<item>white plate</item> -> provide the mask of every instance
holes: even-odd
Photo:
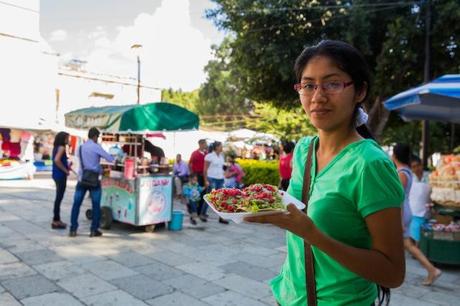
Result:
[[[266,211],[255,213],[246,212],[228,213],[218,211],[214,206],[208,199],[208,195],[204,195],[204,199],[209,206],[210,206],[213,211],[221,217],[232,221],[238,224],[243,222],[243,219],[248,216],[255,216],[275,214],[282,212],[283,211]],[[285,207],[289,204],[294,204],[299,210],[303,210],[305,207],[304,203],[303,203],[284,191],[278,191],[282,198],[282,202]]]

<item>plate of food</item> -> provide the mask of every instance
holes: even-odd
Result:
[[[234,221],[236,223],[242,223],[245,216],[263,215],[287,212],[286,207],[289,204],[294,204],[297,208],[301,210],[305,208],[304,204],[286,192],[280,190],[275,186],[267,184],[253,184],[243,189],[225,188],[214,190],[204,196],[204,200],[206,201],[213,211],[217,213],[222,218]]]

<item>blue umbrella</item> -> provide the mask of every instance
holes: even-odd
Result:
[[[426,84],[402,92],[392,97],[384,102],[384,106],[389,110],[397,110],[404,120],[418,119],[421,120],[430,120],[454,123],[460,123],[460,74],[455,75],[451,74],[440,77]]]

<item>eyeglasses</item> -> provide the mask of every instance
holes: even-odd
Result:
[[[346,82],[330,81],[332,82],[327,82],[320,84],[316,84],[311,82],[305,83],[298,83],[294,85],[294,90],[295,90],[300,94],[298,95],[307,96],[312,96],[319,86],[321,88],[325,94],[336,94],[341,92],[347,87],[353,84],[353,81]]]

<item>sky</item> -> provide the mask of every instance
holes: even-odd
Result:
[[[171,88],[189,91],[198,88],[206,79],[203,68],[212,57],[211,48],[212,44],[218,44],[223,40],[225,33],[218,31],[212,22],[204,17],[205,9],[214,7],[213,3],[209,0],[40,0],[40,33],[53,50],[60,54],[60,63],[75,59],[86,61],[85,69],[91,72],[131,77],[137,77],[136,53],[130,48],[133,44],[139,44],[143,46],[139,53],[141,64],[141,80],[144,85],[162,88]]]

